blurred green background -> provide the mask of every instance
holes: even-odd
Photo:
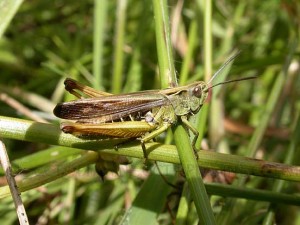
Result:
[[[207,120],[197,121],[199,127],[204,126],[202,148],[214,149],[226,153],[249,156],[270,161],[298,165],[299,161],[298,145],[299,133],[298,123],[299,105],[299,54],[300,2],[286,0],[256,1],[212,1],[211,32],[211,51],[205,50],[208,43],[203,40],[207,31],[204,25],[206,8],[205,1],[168,1],[169,19],[176,72],[179,84],[183,84],[198,80],[204,80],[204,61],[212,56],[213,71],[217,70],[234,51],[242,50],[226,76],[217,79],[227,80],[256,75],[257,79],[226,85],[211,101]],[[0,0],[0,91],[0,116],[14,117],[40,121],[44,120],[58,125],[58,119],[53,116],[52,110],[56,103],[75,99],[64,92],[63,79],[70,77],[95,88],[114,93],[124,93],[152,89],[160,89],[158,66],[158,53],[155,36],[155,21],[152,2],[128,0],[112,1],[103,0],[85,1],[56,0],[52,1],[24,1],[18,8],[18,1]],[[111,173],[105,182],[100,181],[93,169],[92,165],[70,176],[66,176],[46,186],[22,194],[31,224],[109,224],[126,223],[123,216],[138,193],[145,178],[142,174],[147,173],[141,160],[134,160],[128,172],[120,172],[118,179]],[[281,204],[270,204],[266,202],[239,200],[230,205],[226,199],[213,196],[212,201],[213,209],[219,224],[276,224],[300,224],[299,207]],[[181,191],[170,188],[157,208],[159,212],[151,217],[147,224],[197,224],[197,215],[193,205],[182,220],[178,220],[178,207]],[[3,139],[11,160],[18,159],[40,152],[48,148],[47,144]],[[273,179],[255,177],[245,181],[249,187],[288,193],[299,193],[299,184],[291,182],[282,182],[277,190],[272,189],[277,182]],[[11,199],[5,198],[0,200],[0,224],[15,224],[17,220]],[[225,174],[225,178],[206,176],[208,181],[220,182],[229,179]],[[177,174],[174,182],[182,184],[182,176]],[[66,155],[60,162],[74,159]],[[1,186],[5,185],[5,177],[1,177]],[[152,183],[154,192],[157,187]]]

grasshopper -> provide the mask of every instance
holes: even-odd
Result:
[[[230,58],[214,75],[212,79],[207,83],[201,81],[197,81],[188,85],[160,90],[152,90],[142,91],[124,94],[118,94],[114,95],[106,92],[98,91],[90,87],[81,84],[69,78],[64,81],[65,89],[80,99],[72,101],[58,104],[54,110],[55,116],[64,119],[76,121],[74,122],[63,122],[60,129],[65,133],[69,133],[78,136],[105,136],[119,138],[140,138],[141,144],[145,158],[147,158],[145,143],[149,141],[165,131],[180,118],[182,122],[194,135],[192,142],[192,148],[196,151],[195,145],[198,137],[198,131],[191,124],[188,120],[190,116],[196,114],[201,108],[208,96],[210,89],[218,85],[226,83],[256,78],[254,77],[248,77],[235,80],[231,80],[220,83],[213,86],[208,85],[214,78],[233,58]],[[89,97],[84,99],[82,93]]]

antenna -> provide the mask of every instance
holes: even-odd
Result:
[[[239,55],[241,51],[239,50],[237,53],[232,56],[218,69],[207,83],[208,84],[210,84],[221,71],[230,63]]]
[[[212,89],[212,88],[223,84],[227,84],[229,83],[242,81],[246,80],[255,79],[258,77],[256,76],[248,76],[250,77],[239,78],[237,79],[229,80],[222,82],[216,84],[207,88],[207,90]]]

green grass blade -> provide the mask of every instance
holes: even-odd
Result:
[[[122,88],[121,84],[123,83],[122,80],[122,75],[124,71],[124,45],[126,17],[127,0],[118,1],[117,15],[116,19],[117,17],[115,28],[115,37],[114,62],[114,66],[112,84],[111,83],[113,93],[120,93]]]
[[[133,202],[131,208],[127,211],[120,224],[128,224],[128,220],[132,224],[142,224],[149,225],[157,223],[157,217],[164,207],[166,203],[167,196],[172,188],[162,179],[161,172],[168,181],[173,181],[175,172],[171,167],[165,166],[165,163],[158,163],[159,169],[160,167],[160,174],[155,166],[151,169],[151,173],[147,180],[144,183],[140,191]]]
[[[171,43],[169,23],[170,23],[168,15],[168,8],[166,2],[162,0],[152,0],[153,6],[155,22],[155,28],[157,47],[158,60],[159,70],[161,78],[161,87],[163,88],[175,86],[177,85],[176,75],[174,65],[173,51]]]
[[[192,59],[193,55],[197,42],[197,33],[198,31],[197,26],[198,26],[196,21],[194,20],[193,20],[190,26],[188,42],[188,49],[186,55],[183,60],[183,62],[180,73],[180,85],[182,85],[186,84],[190,67],[191,66],[193,61]]]
[[[93,50],[93,74],[95,78],[95,82],[93,82],[93,87],[96,89],[103,90],[103,79],[104,49],[104,45],[106,29],[106,20],[108,7],[108,3],[107,0],[103,0],[101,1],[95,0],[94,3],[95,7],[94,8],[94,37],[93,41],[94,45]]]
[[[7,0],[1,0],[0,3],[0,39],[9,25],[14,16],[17,12],[23,1],[24,0],[13,0],[15,1]]]
[[[198,213],[200,224],[215,224],[214,216],[212,210],[208,196],[201,176],[199,167],[195,158],[194,152],[191,146],[190,141],[185,129],[182,125],[178,125],[173,129],[175,142],[178,150],[178,153],[186,178],[188,184]]]

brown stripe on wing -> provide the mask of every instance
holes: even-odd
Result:
[[[163,105],[170,104],[169,100],[163,95],[159,94],[154,95],[142,96],[137,95],[131,98],[128,98],[127,95],[119,96],[117,99],[116,96],[109,96],[101,98],[93,98],[78,100],[70,102],[61,103],[56,106],[54,110],[55,115],[60,118],[74,120],[97,118],[105,116],[113,116],[113,118],[120,118],[128,116],[133,113],[149,111],[153,108],[162,106]]]

